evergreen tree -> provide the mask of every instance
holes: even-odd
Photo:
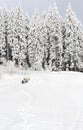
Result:
[[[61,66],[62,62],[61,64],[62,52],[62,46],[61,42],[62,38],[61,31],[61,19],[57,9],[56,4],[54,4],[54,8],[53,6],[49,11],[47,15],[47,30],[48,40],[47,53],[48,51],[47,58],[47,62],[51,69],[52,70],[57,70],[61,69]]]
[[[28,43],[29,37],[30,25],[30,19],[28,13],[25,18],[25,34],[26,46],[26,62],[29,67],[32,65],[30,65],[29,56],[28,50],[29,44]]]
[[[14,33],[15,29],[15,15],[13,11],[11,9],[10,14],[9,21],[9,23],[8,27],[9,25],[8,34],[8,42],[10,46],[9,50],[10,48],[9,53],[9,60],[13,60],[13,53],[11,52],[13,52],[14,38],[15,38],[14,35],[15,31]]]
[[[35,13],[33,17],[31,18],[30,25],[29,38],[28,43],[29,45],[28,49],[30,62],[31,68],[34,70],[41,70],[42,68],[42,47],[40,39],[40,16],[38,10],[35,10]]]
[[[42,67],[45,71],[47,68],[47,48],[48,44],[47,41],[48,40],[47,33],[47,28],[46,24],[47,26],[46,19],[46,14],[44,11],[41,17],[40,26],[40,39],[42,47]]]
[[[4,33],[4,27],[3,16],[3,12],[1,7],[0,9],[0,58],[4,57],[5,59],[6,55],[6,52],[5,54],[6,48],[5,40]]]
[[[78,66],[81,62],[81,60],[79,56],[81,52],[81,50],[80,45],[78,40],[80,35],[79,36],[80,31],[81,31],[79,26],[79,22],[74,13],[72,10],[71,6],[69,3],[67,10],[66,18],[65,22],[64,26],[65,24],[65,30],[64,37],[65,35],[63,42],[64,40],[63,45],[64,52],[63,56],[64,54],[63,63],[64,69],[67,70],[65,69],[72,70],[76,70],[74,71],[78,70],[79,66]]]
[[[20,65],[22,65],[23,66],[25,62],[25,51],[26,47],[25,32],[25,21],[21,11],[21,7],[20,6],[16,9],[15,14],[15,22],[14,35],[13,50],[13,59],[15,62],[15,64]]]
[[[10,45],[8,41],[9,29],[9,12],[7,8],[5,6],[3,9],[3,23],[4,25],[3,32],[5,40],[5,46],[6,44],[5,49],[6,56],[4,57],[6,57],[6,61],[10,60],[9,59]]]

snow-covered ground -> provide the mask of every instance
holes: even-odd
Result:
[[[30,79],[29,83],[25,84],[21,84],[21,81],[25,75],[17,74],[11,74],[13,75],[6,74],[2,75],[0,81],[0,130],[83,130],[83,73],[69,72],[30,72],[27,74],[30,78]]]

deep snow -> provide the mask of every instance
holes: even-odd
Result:
[[[21,84],[21,80],[25,77],[25,75],[17,74],[11,74],[13,75],[6,74],[2,75],[0,81],[0,130],[83,130],[83,75],[82,73],[70,72],[30,72],[27,74],[30,78],[30,79],[29,83],[25,84]]]

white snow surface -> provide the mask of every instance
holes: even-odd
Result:
[[[0,130],[83,130],[83,75],[82,73],[74,72],[27,72],[29,73],[25,75],[17,74],[11,74],[13,75],[7,74],[2,74],[2,76],[0,76]],[[22,79],[27,76],[30,77],[30,81],[28,83],[24,84],[21,83]]]

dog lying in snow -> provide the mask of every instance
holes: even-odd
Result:
[[[27,82],[31,79],[29,77],[25,77],[22,81],[22,84],[27,83],[29,83]]]

